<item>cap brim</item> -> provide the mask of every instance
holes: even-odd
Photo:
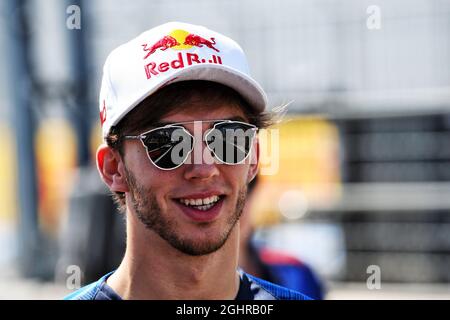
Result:
[[[192,80],[203,80],[215,82],[225,85],[233,89],[241,95],[255,111],[262,112],[265,110],[267,103],[267,97],[263,89],[257,82],[247,75],[235,69],[221,65],[211,64],[200,64],[190,66],[173,73],[156,86],[144,94],[141,98],[137,100],[131,105],[121,114],[125,115],[141,102],[154,93],[163,87],[178,82]],[[115,123],[111,125],[117,124],[123,116],[115,120]]]

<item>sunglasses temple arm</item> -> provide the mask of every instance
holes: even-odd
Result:
[[[141,136],[126,135],[127,136],[123,136],[122,138],[127,139],[137,139],[146,138]]]

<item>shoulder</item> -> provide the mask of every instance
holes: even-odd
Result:
[[[101,288],[102,284],[105,283],[106,279],[114,272],[111,272],[103,276],[98,280],[97,281],[87,285],[68,295],[63,298],[63,300],[94,300],[96,296]]]
[[[256,277],[246,273],[242,272],[243,276],[248,278],[250,285],[251,290],[255,300],[312,300],[311,298],[299,292],[283,287],[262,279]]]
[[[279,284],[298,291],[302,292],[315,299],[323,299],[324,295],[324,285],[321,280],[315,272],[310,266],[299,259],[288,254],[270,249],[263,249],[258,252],[261,261],[273,277],[274,281]]]
[[[301,277],[302,278],[315,278],[314,273],[310,266],[305,263],[297,258],[283,252],[279,252],[271,249],[261,249],[258,253],[259,257],[261,261],[265,266],[279,275],[279,276],[286,277],[291,281],[295,278]]]
[[[297,258],[283,252],[280,252],[272,249],[266,248],[261,248],[258,253],[260,258],[265,264],[274,265],[288,265],[300,267],[305,266],[303,262],[298,259]]]

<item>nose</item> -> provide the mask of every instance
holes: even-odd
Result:
[[[206,180],[218,175],[219,175],[219,170],[218,165],[216,160],[209,149],[208,149],[203,141],[197,138],[195,142],[194,148],[190,156],[191,158],[188,164],[185,164],[185,170],[184,174],[185,178],[189,180],[193,179],[202,180]]]

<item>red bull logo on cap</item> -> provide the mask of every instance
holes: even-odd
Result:
[[[220,52],[221,51],[214,46],[216,45],[215,38],[205,38],[193,33],[183,30],[178,29],[171,32],[170,34],[163,37],[152,45],[147,44],[143,44],[142,47],[145,53],[143,59],[145,60],[157,51],[165,51],[169,48],[173,50],[188,50],[193,47],[197,47],[201,48],[206,47],[216,52]],[[183,68],[187,65],[191,65],[195,63],[207,63],[222,64],[221,56],[214,54],[208,57],[200,57],[198,54],[192,53],[179,52],[175,60],[171,61],[157,63],[151,62],[145,65],[145,70],[147,79],[151,79],[152,76],[156,76],[171,69],[176,69]]]
[[[145,59],[147,58],[157,50],[159,49],[163,51],[167,50],[169,48],[180,45],[180,44],[174,37],[170,36],[164,36],[163,38],[158,41],[149,48],[148,49],[148,44],[143,44],[143,50],[147,52],[147,53],[144,58]]]

